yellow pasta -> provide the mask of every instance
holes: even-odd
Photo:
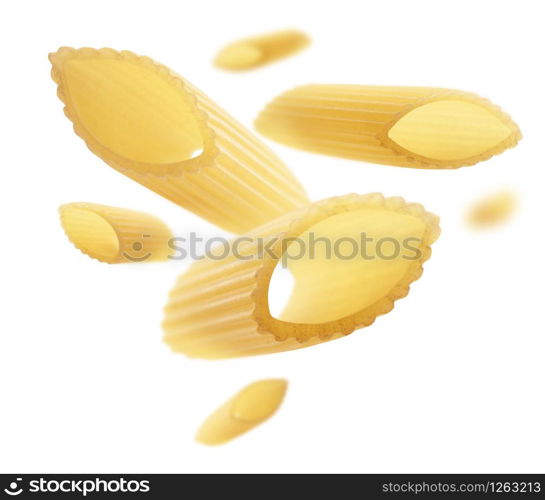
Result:
[[[217,445],[225,443],[257,426],[270,418],[277,410],[283,401],[287,388],[287,381],[280,379],[265,379],[248,385],[208,417],[199,430],[196,437],[197,441],[207,445]]]
[[[215,65],[221,68],[231,70],[244,70],[251,69],[262,66],[291,55],[301,50],[310,44],[310,38],[303,32],[296,30],[283,30],[263,35],[252,37],[237,41],[226,46],[218,53],[215,59]]]
[[[417,204],[408,204],[400,197],[385,198],[379,193],[366,195],[349,195],[327,199],[296,210],[266,224],[222,247],[190,267],[178,280],[170,295],[163,324],[165,340],[173,350],[194,357],[213,359],[263,354],[295,349],[342,337],[356,329],[372,324],[376,317],[392,310],[394,301],[408,294],[409,284],[420,277],[423,263],[431,254],[430,246],[439,235],[438,218]],[[287,266],[295,279],[295,286],[280,318],[273,317],[269,310],[268,293],[271,276],[277,264]]]
[[[170,229],[159,219],[148,214],[127,209],[89,203],[80,202],[65,204],[59,208],[61,223],[68,238],[79,250],[91,257],[100,261],[112,264],[117,263],[158,261],[166,260],[173,250],[169,247],[169,240],[173,237]]]
[[[286,145],[308,151],[368,162],[406,167],[448,169],[471,165],[490,158],[517,144],[521,137],[520,130],[507,114],[487,100],[471,93],[439,88],[342,85],[305,85],[286,92],[270,102],[255,121],[256,129],[264,135]]]
[[[514,193],[510,191],[503,191],[493,194],[481,200],[472,206],[468,214],[468,222],[475,227],[484,227],[496,225],[506,221],[513,213],[516,207],[516,197]]]
[[[50,55],[53,79],[58,85],[58,95],[65,105],[65,114],[73,122],[75,131],[93,152],[115,169],[159,194],[227,230],[240,233],[308,202],[303,189],[288,168],[260,141],[200,91],[164,66],[148,58],[126,51],[118,52],[111,49],[71,48],[64,47]]]

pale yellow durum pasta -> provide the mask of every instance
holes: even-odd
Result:
[[[58,85],[58,95],[65,105],[65,114],[73,122],[75,131],[86,143],[90,149],[112,167],[155,192],[231,232],[240,233],[308,202],[303,189],[287,167],[258,139],[190,83],[153,60],[127,51],[118,52],[111,49],[71,48],[64,47],[50,55],[53,79]]]
[[[407,167],[447,169],[476,164],[516,145],[521,137],[520,130],[507,114],[487,100],[469,92],[438,88],[347,85],[306,85],[288,91],[272,100],[260,114],[255,123],[256,129],[267,137],[289,146],[313,152],[375,163]]]
[[[169,240],[173,237],[170,229],[158,218],[142,212],[91,203],[78,202],[62,205],[59,210],[62,227],[70,241],[85,254],[102,262],[111,263],[145,262],[165,260],[174,252],[169,246]]]
[[[438,218],[417,204],[409,204],[399,197],[386,198],[379,193],[366,195],[349,195],[327,199],[289,213],[258,228],[243,237],[233,240],[229,246],[222,246],[204,259],[194,263],[178,280],[169,297],[163,324],[165,340],[173,350],[194,357],[214,359],[270,353],[295,349],[342,337],[361,327],[371,325],[377,316],[389,312],[395,301],[408,293],[410,283],[420,277],[423,263],[431,254],[430,246],[439,235]],[[269,309],[268,293],[271,276],[277,264],[286,266],[295,278],[295,285],[280,319],[273,317]]]
[[[226,46],[218,53],[215,59],[215,65],[221,68],[231,70],[247,70],[262,66],[291,55],[301,50],[310,44],[310,38],[303,32],[296,30],[283,30],[263,35],[252,37],[237,41]]]
[[[482,227],[493,226],[504,222],[512,215],[515,210],[517,202],[516,195],[511,191],[505,190],[488,196],[480,200],[471,207],[467,215],[468,223],[475,227]]]
[[[208,417],[199,430],[196,436],[196,440],[207,445],[217,445],[225,443],[257,426],[270,418],[277,410],[283,401],[287,388],[287,381],[280,379],[265,379],[253,383],[247,386]]]

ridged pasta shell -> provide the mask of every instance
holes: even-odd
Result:
[[[356,329],[372,324],[376,317],[392,310],[394,301],[408,294],[410,284],[421,276],[423,263],[431,256],[430,246],[439,236],[438,218],[417,204],[408,204],[400,197],[384,198],[381,194],[349,195],[326,199],[282,216],[231,242],[229,253],[223,248],[195,263],[178,279],[165,308],[164,339],[172,349],[190,356],[213,359],[279,352],[308,346],[347,335]],[[347,237],[360,239],[363,232],[377,242],[390,240],[390,246],[417,238],[413,245],[417,250],[412,258],[406,251],[391,258],[391,252],[379,254],[377,245],[374,259],[356,256],[344,262],[344,255],[336,251],[334,258],[327,258],[316,242],[314,247],[308,244],[304,258],[292,259],[286,264],[296,277],[296,285],[281,319],[271,316],[268,303],[268,290],[273,271],[287,253],[294,240],[309,241],[311,231],[317,239],[335,242]],[[312,256],[310,248],[315,248],[317,253]]]
[[[516,145],[522,136],[518,127],[506,113],[486,99],[468,92],[438,88],[348,85],[305,85],[286,92],[272,100],[259,115],[255,123],[256,129],[265,136],[288,146],[317,153],[381,164],[418,168],[452,169],[486,160]]]
[[[118,171],[168,199],[231,232],[241,233],[308,202],[303,189],[293,175],[277,156],[258,139],[194,86],[164,66],[148,58],[126,51],[118,52],[112,49],[70,48],[64,47],[49,56],[52,66],[52,77],[58,85],[58,95],[65,105],[65,114],[73,122],[75,131],[93,152]]]

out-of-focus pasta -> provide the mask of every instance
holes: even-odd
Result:
[[[199,430],[196,437],[197,441],[207,445],[217,445],[225,443],[259,425],[270,418],[277,410],[283,401],[287,388],[287,381],[280,379],[265,379],[253,383],[247,386],[208,417]]]
[[[301,50],[310,44],[310,38],[304,33],[297,30],[283,30],[263,35],[252,37],[237,41],[226,46],[218,53],[215,59],[215,65],[221,68],[236,71],[251,69],[265,65],[291,55]]]
[[[467,219],[470,225],[474,227],[485,227],[494,226],[503,223],[512,215],[516,208],[517,200],[515,193],[509,190],[505,190],[490,195],[480,200],[471,207],[467,215]]]

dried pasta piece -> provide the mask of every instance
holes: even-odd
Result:
[[[514,193],[510,191],[502,191],[486,197],[475,204],[468,213],[468,222],[475,227],[484,227],[496,225],[506,221],[513,213],[516,207],[516,197]]]
[[[469,92],[437,88],[345,85],[306,85],[288,91],[272,100],[254,122],[256,129],[267,137],[289,146],[308,151],[368,162],[406,167],[448,169],[471,165],[488,159],[517,144],[521,137],[520,130],[507,114],[487,100]]]
[[[199,430],[195,439],[205,445],[216,445],[223,444],[259,425],[270,418],[277,410],[283,401],[287,388],[287,381],[282,379],[265,379],[253,383],[247,386],[208,417]]]
[[[376,317],[392,310],[394,301],[407,295],[411,283],[420,277],[423,263],[431,254],[430,246],[439,235],[438,218],[417,204],[408,204],[400,197],[385,198],[377,193],[366,195],[349,195],[327,199],[296,210],[270,222],[233,241],[227,246],[222,245],[204,259],[194,263],[178,280],[170,294],[163,323],[165,340],[172,349],[192,357],[215,359],[270,353],[301,348],[347,335],[356,329],[372,324]],[[269,310],[268,293],[271,276],[277,264],[286,265],[295,278],[295,286],[280,318],[273,317]]]
[[[158,218],[142,212],[91,203],[77,202],[63,205],[59,208],[61,223],[66,235],[76,248],[92,258],[111,264],[118,263],[159,261],[166,260],[172,252],[168,242],[172,237],[171,229]]]
[[[111,49],[71,48],[64,47],[49,56],[53,67],[52,76],[58,87],[58,95],[65,105],[65,114],[73,122],[75,131],[93,152],[115,169],[166,198],[231,232],[240,233],[308,202],[303,189],[288,168],[259,140],[200,91],[164,66],[148,58],[126,51],[118,52]]]
[[[263,35],[252,37],[237,41],[226,46],[218,53],[215,59],[215,65],[221,68],[231,70],[247,70],[262,66],[291,55],[301,50],[309,45],[311,39],[304,33],[297,30],[283,30]]]

